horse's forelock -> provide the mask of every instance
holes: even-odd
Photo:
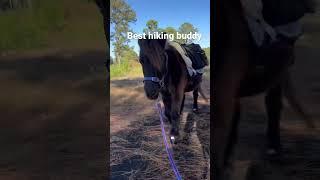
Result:
[[[159,70],[163,67],[163,63],[165,62],[163,58],[162,59],[162,55],[164,52],[164,46],[157,40],[140,40],[139,43],[140,47],[144,54],[148,57],[150,62],[153,66]]]

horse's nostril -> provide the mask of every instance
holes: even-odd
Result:
[[[156,99],[158,97],[157,93],[156,93],[152,95],[152,99]]]
[[[154,100],[155,99],[158,97],[158,93],[154,91],[150,93],[147,93],[146,91],[146,96],[150,99]]]

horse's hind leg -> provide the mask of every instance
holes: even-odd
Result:
[[[182,102],[180,108],[180,116],[182,114],[184,107],[185,97],[185,93],[183,96]]]
[[[282,90],[281,85],[279,85],[269,90],[265,98],[266,107],[268,118],[267,136],[268,140],[267,154],[270,155],[275,155],[279,153],[281,148],[280,137],[280,122],[282,106]]]
[[[193,100],[194,98],[193,105],[193,111],[196,112],[198,111],[198,95],[199,97],[198,93],[199,89],[197,88],[195,88],[193,92]]]

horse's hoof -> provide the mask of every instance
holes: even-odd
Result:
[[[270,148],[266,150],[266,155],[270,156],[274,156],[278,154],[278,153],[275,149],[271,148]]]
[[[174,136],[170,136],[170,140],[171,144],[177,144],[176,138]]]
[[[178,139],[180,136],[179,130],[176,128],[171,128],[170,135],[170,140],[172,144],[177,144]]]
[[[282,155],[281,150],[278,150],[274,148],[268,148],[265,153],[268,159],[271,160],[278,160],[281,156]]]

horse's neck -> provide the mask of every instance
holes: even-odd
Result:
[[[187,71],[186,66],[182,58],[176,50],[170,50],[168,51],[167,52],[168,57],[167,64],[167,74],[168,78],[169,78],[174,81],[179,81],[181,77],[182,78],[186,78],[187,76]]]
[[[168,66],[170,66],[170,65],[176,68],[176,70],[183,71],[181,70],[186,69],[186,65],[183,59],[177,50],[173,49],[171,49],[167,51],[168,59],[167,64],[168,62]],[[175,70],[174,68],[173,70]]]

